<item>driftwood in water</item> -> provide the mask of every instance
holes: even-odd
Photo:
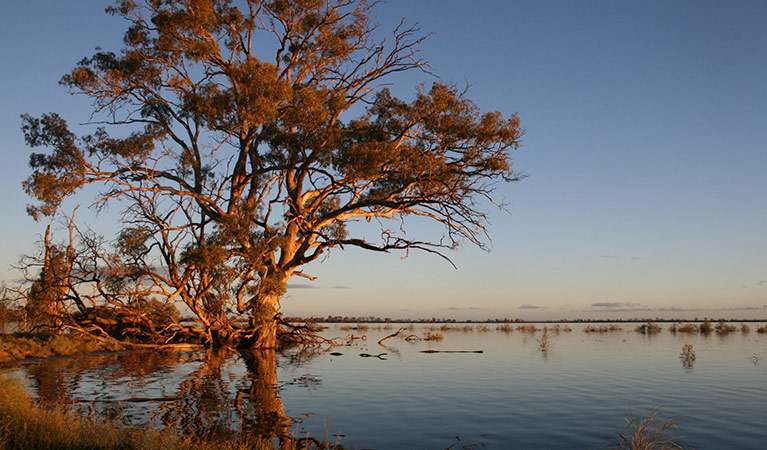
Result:
[[[474,353],[484,353],[483,350],[422,350],[421,353]]]
[[[387,359],[382,357],[388,353],[384,352],[376,355],[374,355],[366,353],[362,353],[358,356],[363,357],[372,357],[377,358],[382,360],[386,360]]]
[[[403,328],[398,329],[397,332],[394,333],[385,337],[378,341],[378,344],[382,344],[386,340],[390,338],[398,336],[401,332],[405,330],[406,328],[403,327]]]

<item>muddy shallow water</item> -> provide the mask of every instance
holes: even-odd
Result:
[[[186,433],[232,435],[243,433],[277,436],[287,440],[306,437],[357,449],[532,448],[599,448],[608,445],[613,426],[621,427],[631,412],[645,415],[658,406],[661,418],[676,416],[684,443],[699,448],[762,448],[767,440],[767,335],[755,332],[759,324],[751,324],[749,333],[738,331],[728,335],[672,334],[666,324],[659,335],[635,333],[633,324],[617,324],[623,329],[602,333],[584,333],[581,323],[547,330],[548,351],[541,351],[542,331],[532,332],[498,330],[496,325],[416,325],[401,334],[422,336],[441,332],[443,340],[432,341],[392,338],[379,345],[376,341],[396,331],[398,326],[372,325],[353,329],[348,325],[331,325],[323,335],[354,341],[349,345],[322,352],[250,353],[190,351],[182,352],[134,352],[29,362],[2,370],[26,381],[31,392],[48,402],[64,402],[89,411],[104,412],[131,423],[176,427]],[[685,344],[692,345],[695,360],[679,358]],[[479,353],[442,353],[455,350],[483,351]]]

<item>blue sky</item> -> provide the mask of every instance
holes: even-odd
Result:
[[[526,132],[514,166],[530,176],[522,182],[498,187],[498,194],[510,204],[508,213],[491,209],[491,253],[466,246],[450,255],[459,270],[432,255],[381,255],[357,250],[333,252],[327,260],[308,266],[307,272],[319,278],[312,283],[296,278],[282,304],[285,314],[312,315],[333,314],[472,318],[519,317],[526,319],[596,317],[767,317],[767,144],[764,138],[767,119],[767,2],[636,1],[530,1],[389,0],[375,11],[382,30],[388,30],[403,17],[434,34],[423,44],[422,53],[443,81],[470,86],[469,95],[482,109],[520,114]],[[4,235],[0,255],[5,280],[19,276],[8,268],[23,253],[33,251],[32,241],[45,227],[26,217],[20,184],[29,172],[18,114],[57,111],[73,124],[88,120],[88,100],[70,96],[57,84],[59,77],[95,48],[118,49],[124,23],[104,14],[102,1],[59,2],[12,2],[0,9],[1,84],[3,88],[0,127],[2,201]],[[416,84],[431,80],[415,73],[394,78],[392,91],[407,98]],[[439,236],[441,229],[416,223],[413,232]],[[109,214],[92,222],[110,233]]]

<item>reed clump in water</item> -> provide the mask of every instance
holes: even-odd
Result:
[[[533,325],[520,325],[516,327],[516,330],[521,332],[530,333],[534,333],[538,331],[537,327]]]
[[[750,333],[750,327],[746,324],[745,323],[741,325],[740,330],[743,335]]]
[[[615,436],[610,439],[610,444],[605,448],[633,450],[658,450],[683,449],[688,448],[681,443],[682,436],[669,435],[677,428],[677,419],[673,417],[663,420],[658,417],[658,409],[653,409],[647,417],[631,414],[626,420],[626,424],[622,430],[614,426]]]
[[[604,325],[600,326],[590,325],[587,326],[582,330],[587,333],[605,333],[610,332],[621,331],[622,329],[621,327],[613,324],[609,325],[610,326]]]
[[[683,365],[686,369],[691,369],[696,359],[696,355],[693,348],[692,344],[684,344],[682,350],[679,357],[682,361]]]
[[[550,348],[550,340],[548,334],[549,331],[545,326],[543,332],[539,339],[537,339],[539,346],[540,351],[544,353],[548,352]]]
[[[757,328],[757,333],[763,334],[767,333],[767,325]]]
[[[657,324],[650,322],[646,323],[636,327],[636,331],[646,335],[650,335],[659,334],[663,329]]]
[[[678,333],[697,333],[700,331],[700,327],[694,324],[686,324],[674,323],[669,327],[669,331],[675,334]]]
[[[731,325],[727,323],[723,320],[721,320],[716,326],[716,332],[720,335],[727,335],[737,330],[737,326]]]
[[[706,335],[711,333],[714,329],[713,324],[712,326],[711,322],[707,319],[700,324],[700,331],[701,333]]]
[[[444,336],[443,334],[438,332],[434,333],[430,332],[426,332],[423,338],[423,340],[428,341],[440,341],[444,340]]]

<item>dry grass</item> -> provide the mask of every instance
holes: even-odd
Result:
[[[496,327],[496,330],[499,331],[506,333],[510,333],[513,332],[513,326],[509,324],[504,324]]]
[[[615,434],[606,448],[634,450],[666,450],[687,448],[681,442],[682,436],[669,435],[677,428],[677,419],[673,417],[663,420],[658,417],[658,409],[653,409],[647,417],[631,414],[626,420],[626,425],[621,429],[614,427]]]
[[[534,333],[538,331],[537,327],[534,325],[527,324],[529,325],[520,325],[516,327],[516,330],[521,332],[530,333]]]
[[[116,342],[102,342],[86,335],[63,334],[61,335],[21,333],[10,335],[0,335],[0,362],[18,360],[31,357],[38,358],[44,358],[54,356],[61,356],[102,351],[115,351],[124,350],[123,346]]]

